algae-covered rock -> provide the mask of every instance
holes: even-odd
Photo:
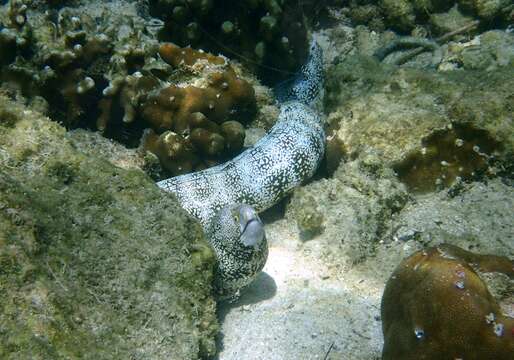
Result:
[[[473,21],[472,17],[464,15],[459,10],[457,6],[455,6],[447,12],[431,14],[429,22],[436,35],[443,35],[452,31],[455,31],[469,24]]]
[[[404,206],[408,199],[404,186],[396,179],[392,171],[383,166],[379,157],[371,154],[365,158],[347,163],[340,167],[331,179],[322,179],[295,190],[286,211],[286,216],[297,223],[301,235],[306,241],[315,236],[315,241],[322,244],[324,248],[324,259],[329,263],[340,263],[351,265],[359,262],[372,255],[378,242],[387,229],[390,217]]]
[[[64,128],[38,114],[14,103],[2,96],[0,102],[0,295],[0,359],[62,359],[69,358],[92,359],[190,359],[214,354],[214,336],[217,330],[213,300],[210,293],[214,257],[203,237],[200,225],[188,218],[173,197],[162,193],[142,171],[122,169],[95,155],[93,148],[86,156],[66,135]]]
[[[380,5],[387,20],[389,24],[402,31],[407,31],[412,29],[415,25],[415,17],[414,8],[412,2],[408,0],[381,0]]]
[[[471,12],[486,20],[491,20],[501,14],[502,10],[507,8],[508,6],[512,7],[512,4],[510,0],[457,0],[459,6],[466,11]]]
[[[380,63],[372,58],[358,54],[348,57],[328,71],[326,106],[330,128],[328,132],[327,155],[329,170],[333,171],[341,158],[356,158],[371,151],[379,152],[384,163],[394,168],[402,180],[415,192],[426,192],[450,185],[456,180],[474,178],[482,174],[496,174],[511,164],[514,145],[512,118],[512,88],[514,84],[511,65],[500,66],[497,62],[493,72],[491,67],[482,71],[451,71],[443,72],[420,70],[409,67],[399,68]]]
[[[351,20],[355,24],[363,24],[376,31],[382,31],[386,28],[394,30],[404,34],[414,34],[419,31],[425,31],[430,30],[432,34],[442,35],[461,28],[475,21],[480,21],[482,29],[505,28],[512,23],[512,17],[514,6],[510,0],[393,0],[361,1],[357,0],[344,3],[343,11]]]
[[[489,31],[483,33],[478,37],[467,43],[460,45],[455,45],[451,47],[451,61],[461,64],[464,69],[475,70],[495,70],[499,67],[510,67],[511,70],[514,66],[514,34],[500,31]]]
[[[439,245],[443,240],[447,243],[470,250],[479,249],[483,252],[493,254],[501,254],[514,258],[514,243],[512,239],[512,209],[514,205],[514,188],[500,179],[493,179],[486,184],[478,182],[455,185],[448,190],[424,196],[416,201],[405,206],[394,220],[391,226],[391,238],[403,242],[414,240],[420,243],[432,246]]]

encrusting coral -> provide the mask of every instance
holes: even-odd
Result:
[[[443,245],[419,251],[403,261],[396,269],[387,283],[383,296],[381,309],[382,325],[385,343],[382,356],[382,360],[433,359],[489,359],[504,360],[511,359],[514,352],[514,318],[503,314],[501,306],[491,294],[483,278],[483,273],[501,273],[514,281],[514,262],[505,257],[475,254],[451,245]]]
[[[401,181],[405,183],[412,191],[421,193],[434,190],[441,186],[448,187],[458,180],[465,178],[473,178],[486,171],[499,152],[501,145],[498,141],[491,137],[487,131],[475,128],[468,124],[451,124],[449,128],[435,131],[422,141],[422,146],[421,150],[410,153],[406,158],[393,167]]]

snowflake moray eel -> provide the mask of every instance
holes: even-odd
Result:
[[[215,284],[217,293],[222,296],[231,296],[251,282],[264,266],[268,253],[268,247],[261,220],[258,213],[274,205],[294,188],[312,176],[324,155],[325,145],[325,136],[321,116],[316,110],[321,104],[323,92],[323,64],[322,49],[313,40],[307,60],[294,79],[276,93],[280,106],[280,113],[277,121],[269,133],[253,146],[228,162],[205,170],[160,181],[156,184],[166,191],[174,193],[185,210],[200,222],[208,239],[216,254],[218,262],[215,275]]]

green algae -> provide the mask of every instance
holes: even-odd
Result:
[[[211,285],[214,256],[204,239],[200,226],[188,217],[172,196],[163,194],[142,171],[121,169],[92,153],[84,154],[65,136],[65,130],[57,124],[0,96],[0,297],[0,358],[5,359],[144,359],[188,359],[215,354],[214,337],[217,331],[214,302],[211,296]]]

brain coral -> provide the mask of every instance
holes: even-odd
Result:
[[[514,352],[514,318],[504,315],[499,303],[491,294],[479,273],[502,273],[508,276],[511,282],[514,278],[514,262],[504,257],[483,255],[477,255],[454,246],[444,245],[417,252],[402,262],[396,269],[387,283],[383,296],[381,310],[385,343],[382,356],[383,360],[422,359],[487,359],[504,360],[511,359]]]

